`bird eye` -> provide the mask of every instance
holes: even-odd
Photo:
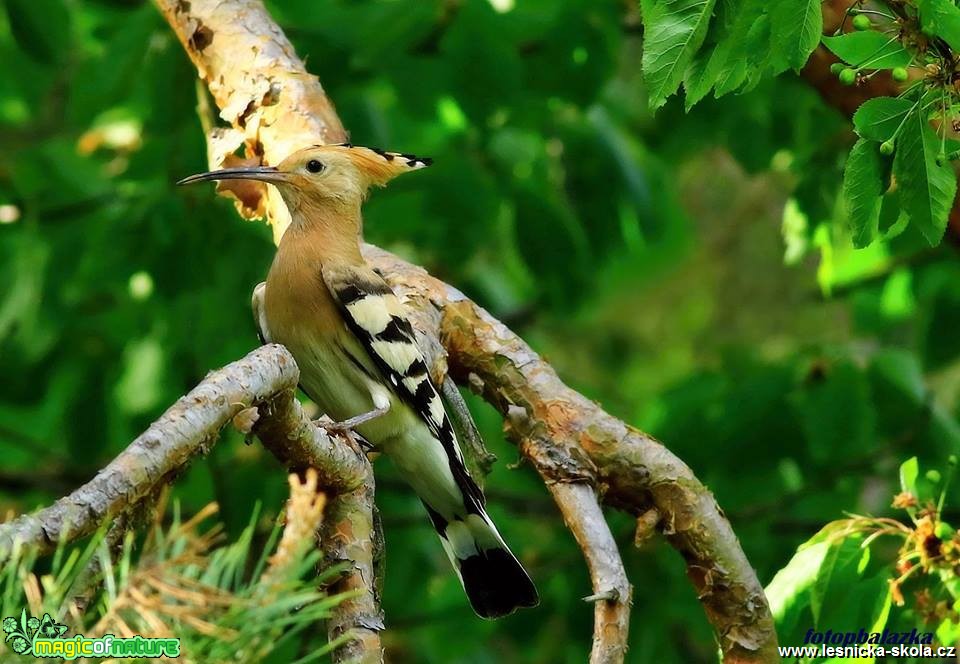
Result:
[[[306,167],[309,172],[314,174],[319,173],[323,171],[325,167],[320,161],[314,159],[307,162]]]

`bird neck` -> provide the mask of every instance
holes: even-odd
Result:
[[[359,201],[355,204],[334,200],[318,200],[300,199],[295,206],[288,205],[291,215],[291,223],[281,241],[281,250],[286,242],[288,246],[296,244],[297,254],[324,262],[356,264],[363,264],[363,259],[360,250],[362,239],[362,219]]]

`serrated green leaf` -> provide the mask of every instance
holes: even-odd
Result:
[[[688,66],[705,38],[716,0],[642,0],[642,7],[645,30],[644,50],[642,60],[642,67],[649,94],[650,105],[653,109],[661,106],[671,94],[677,90]]]
[[[883,166],[878,143],[861,138],[856,143],[848,156],[844,172],[842,192],[854,246],[862,248],[870,244],[877,233],[883,187]]]
[[[854,115],[853,120],[856,132],[863,138],[881,142],[885,141],[893,137],[901,123],[914,105],[913,103],[905,99],[892,97],[876,97],[865,102],[858,108]]]
[[[787,68],[783,58],[778,66],[771,50],[771,23],[769,14],[765,13],[757,17],[747,34],[744,46],[746,54],[742,85],[729,85],[729,81],[717,84],[716,93],[718,97],[738,89],[742,92],[753,89],[762,80],[764,73],[774,75],[783,71]]]
[[[918,6],[921,28],[926,35],[933,37],[938,37],[947,42],[952,49],[960,51],[960,10],[952,0],[918,0]]]
[[[905,228],[908,222],[907,216],[901,208],[899,192],[895,191],[888,191],[882,198],[881,206],[878,225],[878,230],[885,239],[891,239],[901,233]]]
[[[770,9],[772,26],[771,35],[772,39],[771,43],[775,51],[774,57],[780,56],[787,66],[797,71],[803,66],[820,41],[823,29],[821,0],[780,0],[771,4]]]
[[[871,30],[860,32],[854,32],[832,37],[824,37],[822,41],[826,47],[842,60],[856,67],[863,67],[871,69],[883,69],[909,66],[912,56],[902,45],[897,38]]]
[[[722,45],[726,48],[717,49],[723,55],[715,85],[715,96],[719,97],[739,89],[744,85],[759,79],[759,72],[756,63],[757,58],[767,54],[769,49],[769,16],[765,13],[750,13],[745,7],[738,18],[736,30]]]
[[[685,110],[689,112],[691,108],[705,97],[712,87],[715,81],[708,78],[708,66],[713,48],[703,48],[692,61],[685,72],[683,83],[685,94]]]
[[[913,112],[906,119],[898,137],[893,169],[900,194],[902,208],[932,246],[939,245],[946,227],[949,213],[956,193],[957,183],[953,170],[947,163],[937,164],[936,159],[940,149],[940,140],[929,124],[925,113]]]
[[[786,57],[775,57],[776,49],[771,36],[770,6],[763,0],[720,0],[703,48],[684,74],[684,86],[686,93],[686,108],[690,108],[714,89],[716,98],[730,92],[754,87],[762,78],[763,74],[774,75],[788,68]]]
[[[737,6],[734,0],[718,0],[715,6],[715,17],[711,22],[703,46],[694,57],[684,74],[685,106],[688,110],[708,94],[716,82],[719,71],[718,67],[720,56],[718,52],[722,50],[733,27]]]

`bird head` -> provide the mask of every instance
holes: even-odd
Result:
[[[397,175],[429,166],[433,160],[408,154],[391,152],[346,144],[312,146],[296,151],[275,166],[228,168],[190,176],[176,183],[182,185],[205,181],[238,179],[261,181],[276,185],[289,209],[296,209],[305,204],[321,205],[332,203],[349,205],[360,204],[371,186],[383,186]]]

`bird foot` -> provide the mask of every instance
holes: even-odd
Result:
[[[374,450],[374,446],[352,428],[357,425],[356,418],[351,418],[341,422],[337,422],[325,415],[314,421],[315,425],[325,430],[329,435],[336,436],[341,436],[346,438],[357,445],[363,452],[369,452]]]

